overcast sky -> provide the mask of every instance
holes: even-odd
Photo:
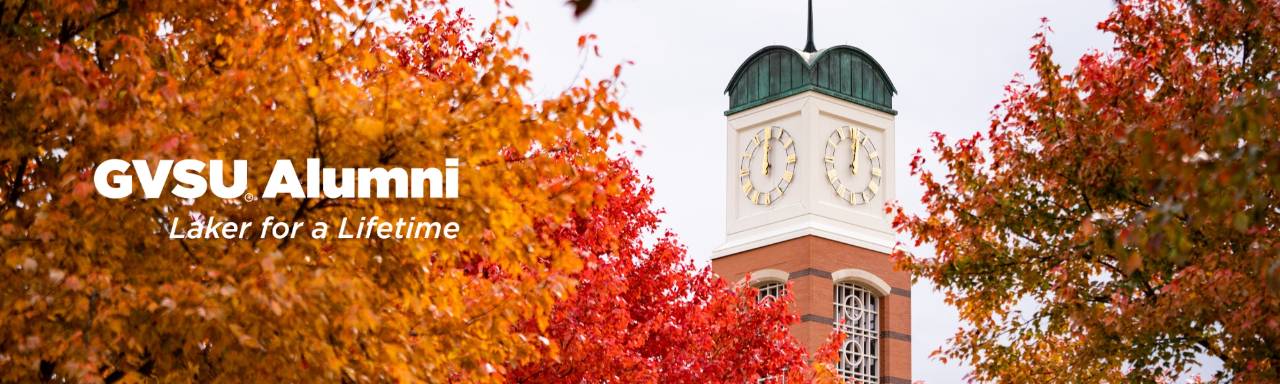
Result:
[[[516,3],[516,13],[530,28],[519,33],[518,43],[530,50],[536,97],[560,92],[580,74],[599,79],[618,63],[630,59],[636,64],[624,70],[625,101],[643,121],[643,131],[629,135],[645,149],[637,163],[641,171],[654,179],[657,205],[667,210],[663,223],[679,235],[694,259],[705,265],[712,250],[723,242],[725,233],[724,136],[728,97],[722,93],[734,70],[751,54],[766,45],[779,44],[800,48],[804,46],[805,2],[801,0],[678,1],[674,0],[596,0],[595,8],[578,20],[561,0]],[[856,46],[871,54],[885,69],[898,90],[893,106],[898,110],[896,152],[898,201],[919,213],[921,189],[905,168],[917,148],[929,149],[928,134],[938,130],[955,139],[987,127],[991,110],[1015,74],[1028,72],[1028,50],[1044,16],[1048,18],[1057,59],[1068,68],[1087,50],[1110,48],[1112,39],[1095,28],[1113,6],[1110,0],[1036,1],[891,1],[815,0],[815,43],[819,49],[840,44]],[[912,286],[913,379],[937,383],[960,382],[967,369],[954,363],[945,365],[927,357],[958,327],[956,313],[926,281]],[[451,3],[467,8],[482,26],[493,18],[493,0],[472,0]],[[578,35],[597,33],[604,58],[584,58],[575,47]],[[928,255],[930,249],[914,249]]]

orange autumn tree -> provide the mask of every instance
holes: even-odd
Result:
[[[972,380],[1008,382],[1150,382],[1182,377],[1196,363],[1220,361],[1222,367],[1207,380],[1249,382],[1280,382],[1280,137],[1280,94],[1280,2],[1269,0],[1122,0],[1099,28],[1115,36],[1114,50],[1085,54],[1073,71],[1064,73],[1052,57],[1052,49],[1042,32],[1030,52],[1036,81],[1012,84],[988,131],[948,144],[939,134],[934,148],[946,172],[936,176],[918,154],[911,168],[924,184],[925,214],[917,216],[898,209],[895,227],[936,248],[936,258],[897,253],[901,266],[941,287],[965,324],[938,354],[973,365]]]
[[[129,380],[242,382],[382,381],[475,382],[502,381],[505,367],[537,359],[547,346],[540,336],[556,298],[567,295],[581,261],[570,242],[535,230],[537,223],[557,223],[598,206],[596,191],[610,188],[608,148],[618,126],[633,123],[630,113],[617,103],[612,80],[586,81],[538,102],[526,99],[531,73],[521,64],[526,53],[510,43],[517,18],[505,16],[481,31],[469,31],[441,2],[331,1],[64,1],[7,1],[0,10],[0,198],[0,381],[60,380],[94,382]],[[91,179],[95,165],[107,159],[248,159],[250,192],[261,191],[276,159],[320,158],[325,167],[440,167],[447,156],[461,159],[460,199],[199,198],[107,199],[96,193]],[[458,240],[315,240],[304,234],[292,239],[168,240],[169,225],[197,218],[257,222],[270,215],[281,221],[328,221],[371,216],[459,222],[462,229]],[[550,156],[562,150],[578,153],[571,160]],[[502,273],[478,273],[477,263]]]

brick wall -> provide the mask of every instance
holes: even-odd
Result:
[[[894,269],[888,255],[815,236],[806,236],[719,258],[712,261],[712,269],[727,281],[734,282],[742,279],[750,272],[765,269],[777,269],[790,273],[789,280],[795,299],[795,308],[801,316],[801,322],[793,326],[791,331],[810,352],[815,351],[832,332],[834,289],[831,273],[845,268],[855,268],[867,271],[885,281],[891,287],[891,293],[881,300],[880,314],[881,320],[881,353],[880,357],[882,384],[910,383],[911,365],[910,279],[908,274]]]

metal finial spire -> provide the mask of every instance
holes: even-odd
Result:
[[[806,45],[803,50],[803,52],[812,53],[816,52],[813,40],[813,13],[812,0],[808,0],[808,19],[807,40]]]

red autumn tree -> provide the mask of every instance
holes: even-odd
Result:
[[[653,189],[638,176],[628,160],[614,161],[607,185],[619,185],[618,189],[599,189],[595,198],[606,203],[558,227],[552,235],[575,245],[585,262],[576,291],[556,305],[548,330],[555,355],[515,368],[510,377],[514,382],[743,383],[760,377],[805,371],[804,352],[787,328],[798,319],[788,308],[790,298],[758,304],[753,288],[731,286],[704,268],[695,267],[685,256],[685,250],[670,232],[657,235],[660,212],[650,206]]]
[[[1159,381],[1184,375],[1196,361],[1221,360],[1216,381],[1280,382],[1280,119],[1277,83],[1280,78],[1280,3],[1273,0],[1123,1],[1099,28],[1116,37],[1113,51],[1085,54],[1071,73],[1061,71],[1042,32],[1031,52],[1035,83],[1012,83],[988,131],[948,144],[938,135],[935,148],[946,174],[939,179],[917,154],[911,168],[925,186],[925,215],[909,215],[899,208],[895,227],[937,248],[936,258],[898,254],[902,266],[944,290],[966,324],[939,354],[972,364],[976,381],[1049,382]]]

